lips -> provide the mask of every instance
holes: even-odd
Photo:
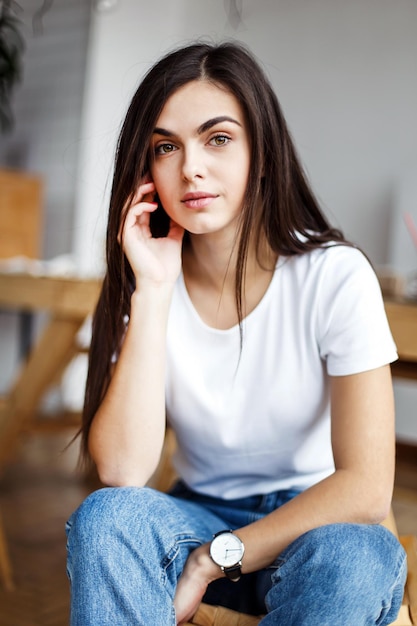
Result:
[[[194,209],[204,208],[210,205],[213,200],[218,197],[218,195],[203,191],[199,191],[197,192],[190,192],[184,195],[181,199],[181,201],[187,208]]]

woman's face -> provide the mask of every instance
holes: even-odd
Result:
[[[169,217],[192,234],[201,235],[228,231],[235,236],[237,218],[241,211],[248,180],[250,165],[250,140],[243,110],[234,95],[224,89],[206,81],[192,81],[179,89],[168,99],[156,123],[151,143],[152,156],[150,172],[162,204]]]

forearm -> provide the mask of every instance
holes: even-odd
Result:
[[[351,523],[378,523],[388,514],[391,495],[389,481],[385,486],[385,494],[379,492],[378,488],[373,489],[371,482],[351,474],[347,471],[340,470],[307,490],[263,518],[235,531],[246,547],[242,565],[242,573],[249,573],[269,566],[286,547],[304,533],[323,525],[346,522]],[[208,581],[222,576],[221,570],[209,558],[209,543],[196,550],[191,556],[190,571]]]
[[[159,460],[165,434],[165,360],[166,326],[172,294],[172,285],[166,284],[157,286],[146,286],[133,294],[131,305],[131,314],[123,346],[107,392],[94,418],[89,435],[89,450],[97,466],[100,478],[106,484],[114,486],[136,485],[140,486],[146,483],[156,467]]]
[[[388,478],[379,485],[368,477],[345,470],[339,470],[321,482],[313,486],[261,520],[236,531],[246,546],[243,567],[244,572],[256,571],[271,564],[280,553],[292,542],[307,531],[324,525],[344,522],[353,523],[378,523],[388,515],[391,498],[392,488]]]

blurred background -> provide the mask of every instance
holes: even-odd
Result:
[[[175,47],[199,39],[213,41],[232,39],[244,42],[255,53],[273,83],[312,185],[330,219],[366,252],[380,274],[392,276],[402,285],[410,283],[417,270],[417,245],[413,240],[404,215],[417,223],[417,1],[411,0],[177,0],[26,0],[0,2],[0,8],[18,19],[16,26],[22,38],[21,76],[10,93],[9,127],[0,130],[0,202],[2,193],[1,170],[37,177],[41,182],[39,259],[42,265],[3,262],[3,271],[26,270],[87,278],[102,276],[105,226],[116,139],[128,104],[143,74],[160,56]],[[22,313],[6,308],[0,311],[0,394],[6,395],[17,375],[22,352]],[[398,441],[417,446],[417,382],[395,379]],[[49,412],[63,406],[76,413],[82,405],[85,354],[43,400]],[[29,458],[50,463],[50,438]],[[38,312],[30,323],[30,338],[35,339],[45,320]],[[62,462],[66,468],[75,466],[75,453]],[[75,492],[75,503],[84,492]]]
[[[104,232],[115,142],[128,102],[144,72],[161,55],[176,46],[197,39],[238,39],[249,46],[264,66],[275,87],[300,154],[317,195],[331,219],[365,250],[373,263],[408,276],[417,268],[417,253],[402,216],[408,211],[417,218],[417,3],[413,0],[353,0],[348,3],[338,0],[210,0],[154,0],[150,3],[137,0],[49,0],[19,0],[17,14],[26,46],[22,58],[22,79],[13,90],[11,105],[15,120],[13,130],[0,134],[0,166],[41,175],[44,182],[41,255],[44,260],[70,254],[69,260],[82,274],[101,274]],[[6,390],[14,374],[17,360],[16,316],[0,314],[0,391]],[[417,440],[417,419],[410,407],[417,407],[417,393],[410,382],[396,383],[399,436]]]

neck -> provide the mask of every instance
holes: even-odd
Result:
[[[242,309],[239,317],[236,302],[236,275],[237,245],[227,246],[224,241],[222,246],[215,244],[212,238],[192,236],[183,254],[183,264],[184,278],[189,296],[202,320],[210,326],[219,329],[227,329],[233,327],[254,309],[263,297],[273,276],[273,272],[276,262],[276,256],[265,242],[257,251],[256,246],[250,245],[244,276],[244,291],[242,301]]]
[[[238,255],[238,242],[230,241],[221,241],[217,238],[197,235],[193,235],[183,254],[183,266],[185,278],[193,281],[197,281],[201,284],[216,290],[220,294],[235,293],[236,270]],[[261,274],[266,272],[270,273],[276,265],[276,255],[270,248],[265,239],[258,249],[254,242],[250,242],[244,278],[246,288],[250,288],[251,284],[257,280]]]

